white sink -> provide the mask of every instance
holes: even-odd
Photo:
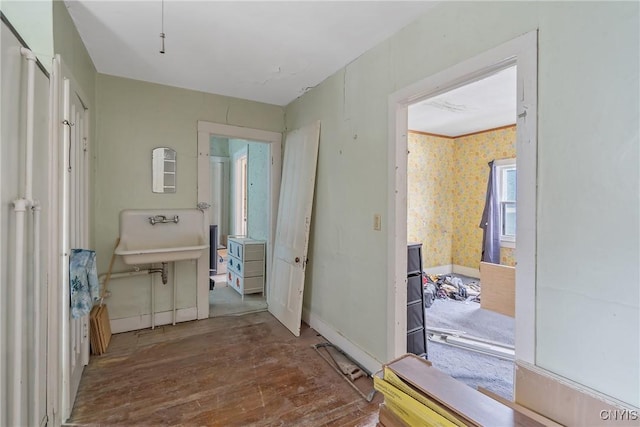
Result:
[[[204,224],[204,213],[197,209],[144,209],[142,210],[123,210],[120,214],[120,241],[115,250],[115,254],[121,256],[126,264],[134,265],[188,260],[200,258],[203,251],[207,248]]]

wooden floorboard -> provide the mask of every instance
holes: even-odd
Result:
[[[69,424],[80,425],[137,425],[154,426],[167,425],[222,426],[376,426],[378,405],[383,400],[379,393],[372,403],[368,403],[317,354],[311,346],[326,340],[304,324],[299,338],[295,337],[267,312],[238,316],[222,317],[114,335],[107,353],[92,358],[83,375]],[[357,385],[366,392],[372,389],[371,379],[360,379]]]

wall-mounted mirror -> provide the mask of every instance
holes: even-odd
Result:
[[[165,147],[160,147],[152,150],[152,191],[155,193],[176,193],[176,177],[177,155],[175,150]]]

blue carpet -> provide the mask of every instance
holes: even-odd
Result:
[[[467,350],[429,341],[428,346],[428,359],[440,370],[474,388],[480,386],[508,399],[513,401],[513,387],[514,363],[494,357],[481,354]],[[487,339],[510,345],[514,345],[514,334],[515,322],[514,318],[480,308],[480,304],[474,302],[456,301],[448,299],[436,299],[431,307],[426,310],[426,328],[439,328],[454,329],[466,332],[466,335]]]

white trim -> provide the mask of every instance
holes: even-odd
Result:
[[[60,338],[60,287],[55,285],[61,276],[60,247],[59,242],[61,237],[60,222],[60,187],[58,182],[63,154],[59,144],[60,132],[58,121],[61,109],[60,96],[61,71],[60,54],[53,57],[50,78],[50,101],[49,166],[49,196],[47,209],[48,213],[48,257],[47,290],[48,297],[47,328],[47,384],[46,388],[47,414],[48,422],[55,426],[61,424],[60,415],[60,400],[62,395],[60,361],[60,354],[62,342]]]
[[[516,258],[517,262],[516,275],[516,315],[515,336],[516,358],[535,365],[536,327],[535,317],[536,307],[536,281],[537,207],[537,60],[538,48],[537,31],[533,31],[521,37],[517,59],[518,70],[517,79],[518,102],[517,113],[525,116],[517,118],[516,156],[518,160],[517,194],[518,202],[516,233],[517,237]]]
[[[246,193],[248,192],[247,183],[246,170],[243,171],[241,167],[244,162],[245,166],[248,162],[248,144],[236,152],[232,154],[231,168],[233,176],[232,200],[231,211],[232,221],[233,227],[230,234],[243,236],[247,234],[247,218],[242,218],[242,214],[239,214],[239,209],[246,213],[246,206],[243,205],[246,203]],[[244,189],[239,188],[244,182]],[[243,177],[243,172],[245,173]]]
[[[235,138],[258,142],[270,143],[271,166],[269,178],[271,195],[269,201],[268,221],[270,225],[270,231],[267,246],[266,278],[265,291],[267,295],[270,284],[272,257],[280,188],[282,154],[282,134],[274,132],[202,121],[198,121],[197,127],[198,133],[198,187],[197,191],[198,201],[210,204],[211,199],[209,176],[210,158],[210,136],[213,135],[231,138]],[[197,303],[198,319],[204,319],[209,317],[209,249],[206,249],[198,261],[197,278]],[[208,229],[205,235],[209,236]]]
[[[392,360],[406,352],[406,321],[407,281],[406,277],[407,253],[407,160],[408,145],[407,140],[408,128],[408,103],[401,98],[391,95],[389,99],[389,111],[388,178],[388,233],[389,259],[388,263],[387,290],[387,351],[386,360]]]
[[[499,227],[500,231],[500,247],[504,247],[515,248],[516,236],[503,235],[504,221],[502,208],[502,204],[507,201],[503,200],[504,192],[504,171],[513,169],[517,171],[517,163],[515,158],[505,159],[495,160],[494,163],[497,175],[497,182],[498,202],[501,207],[499,208],[500,223]]]
[[[458,265],[453,265],[453,273],[471,277],[479,279],[480,277],[480,272],[479,268],[474,268]]]
[[[220,236],[224,235],[227,236],[230,234],[230,222],[229,218],[230,208],[230,196],[229,198],[230,190],[230,158],[221,156],[210,156],[210,172],[213,163],[222,163],[223,172],[222,195],[222,202],[220,208],[221,213],[220,215],[217,234],[218,240],[217,244],[221,241]],[[210,241],[210,247],[214,247],[211,243]],[[210,184],[212,183],[210,174]],[[212,197],[213,193],[210,193],[210,197]]]
[[[111,319],[110,323],[112,333],[120,333],[151,328],[151,314],[145,314],[141,315],[117,319]],[[176,321],[177,323],[195,320],[197,319],[198,311],[196,307],[190,307],[176,310]],[[173,310],[168,311],[158,312],[155,313],[155,326],[173,324]]]
[[[452,263],[447,265],[443,265],[434,267],[426,268],[423,269],[424,272],[429,275],[442,275],[451,274],[453,271],[453,267]]]
[[[537,31],[532,31],[397,91],[389,96],[388,107],[389,138],[388,153],[388,183],[389,216],[388,239],[389,251],[387,305],[387,359],[390,360],[406,352],[406,306],[407,220],[407,113],[408,105],[471,83],[510,66],[517,65],[517,110],[520,115],[517,122],[518,194],[518,211],[517,232],[518,236],[516,282],[516,358],[535,364],[535,309],[536,255],[537,105]]]
[[[303,307],[302,320],[306,323],[313,329],[319,333],[328,341],[339,348],[365,368],[372,374],[380,370],[382,366],[381,362],[358,346],[350,341],[342,334]]]

